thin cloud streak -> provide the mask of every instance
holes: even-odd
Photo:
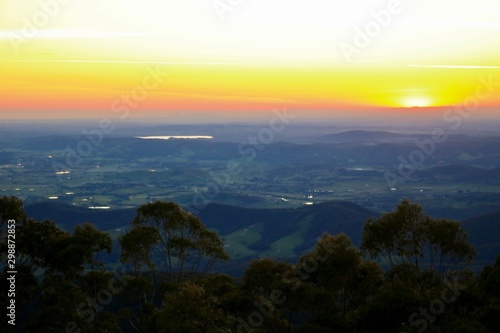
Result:
[[[471,65],[423,65],[413,64],[407,66],[411,67],[432,68],[457,69],[500,69],[500,66],[491,66]]]
[[[99,39],[123,37],[137,37],[154,36],[158,34],[151,33],[128,31],[104,31],[88,29],[40,29],[36,34],[35,39],[74,39],[78,38],[85,39]],[[0,39],[12,39],[13,37],[24,36],[25,32],[18,30],[4,30],[0,32]]]
[[[5,62],[36,63],[98,63],[121,64],[142,64],[175,65],[225,65],[229,66],[238,65],[250,65],[263,64],[276,65],[275,63],[257,62],[197,62],[175,61],[139,61],[117,60],[46,60],[40,59],[24,60],[20,60],[0,59],[0,61]]]

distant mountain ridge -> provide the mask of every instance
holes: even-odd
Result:
[[[483,183],[490,183],[495,182],[500,184],[500,167],[486,169],[467,165],[459,164],[454,164],[450,165],[438,166],[415,171],[414,176],[431,179],[432,178],[448,178],[456,182],[471,183],[471,182],[476,183],[480,182]]]
[[[355,130],[346,131],[327,135],[325,136],[330,139],[341,142],[364,142],[383,141],[391,139],[398,139],[409,136],[394,132],[386,131],[377,131]]]
[[[119,227],[131,222],[135,216],[136,212],[135,208],[128,209],[108,210],[93,210],[83,207],[79,207],[60,203],[53,201],[49,201],[25,205],[25,211],[28,216],[39,221],[46,220],[50,220],[70,231],[77,225],[86,222],[90,222],[102,230],[107,230]]]
[[[492,213],[479,216],[463,221],[463,227],[468,233],[468,239],[474,246],[477,252],[475,260],[475,265],[492,265],[496,255],[500,253],[500,211]]]

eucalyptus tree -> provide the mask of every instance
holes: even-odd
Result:
[[[362,250],[371,257],[381,256],[391,268],[400,264],[410,264],[419,272],[426,270],[434,271],[443,277],[448,272],[463,270],[471,261],[475,255],[475,249],[467,242],[467,234],[459,222],[446,219],[434,219],[424,214],[421,206],[410,202],[408,199],[404,199],[394,211],[386,213],[377,219],[371,219],[365,224],[362,239]]]
[[[145,266],[152,268],[155,260],[161,262],[162,266],[171,277],[179,282],[186,271],[207,273],[218,260],[227,260],[230,256],[225,252],[223,243],[216,233],[206,228],[199,219],[173,202],[157,202],[146,204],[139,207],[131,229],[121,237],[120,242],[122,249],[122,262],[131,262],[136,269]]]

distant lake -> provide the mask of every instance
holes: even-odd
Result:
[[[134,138],[145,139],[160,140],[177,139],[213,139],[213,136],[199,135],[179,136],[174,135],[172,136],[138,136]]]

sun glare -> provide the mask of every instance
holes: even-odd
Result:
[[[407,97],[402,100],[402,106],[410,108],[411,107],[426,107],[431,106],[431,99],[427,97],[423,96],[410,96],[412,97]]]

